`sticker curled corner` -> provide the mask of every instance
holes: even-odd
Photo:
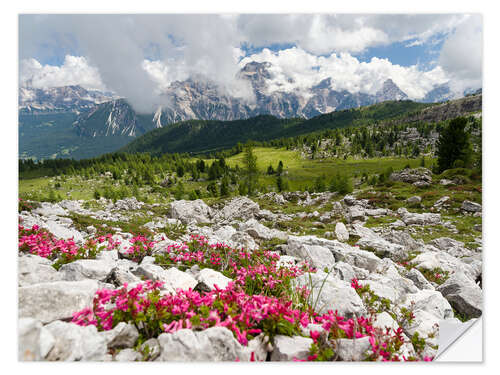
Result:
[[[439,362],[482,362],[482,317],[470,320],[465,322],[461,322],[454,320],[441,320],[439,324],[439,348],[434,361]]]

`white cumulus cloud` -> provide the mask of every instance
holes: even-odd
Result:
[[[61,66],[45,65],[40,64],[36,59],[32,58],[20,60],[20,82],[21,86],[28,85],[37,88],[44,88],[60,86],[77,85],[90,89],[105,89],[97,69],[89,65],[85,57],[66,55],[64,62]]]
[[[447,38],[442,47],[439,59],[439,64],[449,73],[452,78],[451,85],[453,90],[457,92],[461,92],[468,87],[480,87],[482,82],[482,63],[483,59],[482,36],[482,19],[481,15],[472,15],[464,22]]]
[[[241,60],[240,67],[251,61],[271,63],[270,71],[273,76],[269,83],[269,91],[287,91],[302,90],[310,88],[326,78],[331,78],[332,88],[339,91],[346,90],[352,93],[361,93],[375,94],[382,86],[384,80],[391,79],[412,99],[420,99],[436,85],[446,83],[449,79],[443,69],[439,66],[429,71],[420,70],[418,65],[406,67],[391,63],[388,59],[373,58],[368,62],[361,62],[355,57],[348,53],[332,54],[328,56],[317,56],[295,47],[275,52],[265,48],[259,53],[248,56]]]

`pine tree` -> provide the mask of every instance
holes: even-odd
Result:
[[[253,150],[251,145],[246,145],[244,152],[244,157],[243,161],[244,165],[244,173],[245,177],[246,191],[249,196],[252,196],[255,192],[257,184],[258,173],[257,164],[257,157],[254,155]]]
[[[220,195],[224,197],[229,195],[229,179],[227,175],[224,177],[221,182],[220,191]]]
[[[280,159],[276,172],[277,175],[281,175],[283,172],[283,167],[284,169],[283,163]]]
[[[459,167],[468,167],[471,161],[472,151],[469,135],[465,129],[467,122],[466,118],[460,117],[450,121],[449,125],[442,130],[437,145],[437,153],[438,159],[437,163],[438,167],[438,172],[440,173],[447,169]]]

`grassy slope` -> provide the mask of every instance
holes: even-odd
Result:
[[[125,136],[103,137],[90,138],[78,136],[75,130],[73,123],[76,119],[76,115],[72,113],[62,113],[58,114],[36,115],[19,115],[19,156],[25,158],[35,157],[37,159],[64,158],[72,158],[79,159],[92,157],[107,152],[113,152],[129,142],[131,138]]]
[[[176,123],[164,128],[153,130],[136,139],[122,149],[123,152],[148,152],[155,154],[181,152],[192,152],[196,153],[207,152],[230,148],[239,142],[243,143],[248,140],[263,141],[296,136],[324,130],[353,126],[387,120],[402,119],[409,114],[429,106],[429,104],[417,103],[409,101],[391,101],[360,108],[333,112],[315,117],[308,120],[302,119],[280,119],[267,115],[259,116],[245,120],[225,121],[215,121],[193,120]]]
[[[416,159],[396,158],[380,158],[356,160],[351,158],[345,160],[335,159],[313,160],[301,158],[298,152],[281,149],[259,147],[254,150],[258,161],[258,167],[262,175],[259,182],[266,186],[275,186],[275,177],[266,175],[267,168],[271,163],[275,169],[281,159],[283,162],[291,190],[302,189],[313,184],[316,177],[324,174],[329,179],[338,172],[351,176],[360,176],[364,173],[371,174],[377,174],[383,172],[389,167],[396,169],[401,169],[408,163],[412,166],[417,166],[420,161]],[[62,188],[56,190],[62,197],[66,197],[66,192],[71,192],[71,199],[92,199],[93,191],[103,185],[104,181],[96,180],[86,181],[72,178],[60,183]],[[40,177],[20,180],[19,185],[19,192],[21,196],[31,192],[36,191],[45,196],[53,189],[55,182],[54,178]],[[185,181],[186,190],[198,188],[204,189],[208,183]],[[242,154],[238,154],[226,160],[229,165],[233,167],[237,164],[242,165]],[[205,159],[206,163],[212,163],[211,159]]]
[[[312,184],[317,176],[325,175],[329,179],[338,173],[349,176],[361,176],[364,172],[369,175],[383,172],[391,166],[394,170],[401,169],[408,164],[414,168],[419,165],[419,159],[412,159],[389,157],[385,158],[359,159],[348,158],[347,160],[335,159],[324,159],[320,160],[302,159],[298,152],[284,149],[266,148],[259,147],[254,150],[257,160],[257,165],[262,175],[260,179],[261,183],[268,185],[275,185],[275,177],[264,175],[271,163],[276,170],[279,160],[283,161],[285,171],[288,172],[288,178],[291,190],[295,190]],[[239,154],[227,159],[226,162],[233,167],[237,164],[242,167],[243,154]]]

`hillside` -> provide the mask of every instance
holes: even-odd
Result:
[[[332,112],[327,114],[317,116],[308,120],[298,118],[285,120],[270,116],[259,116],[245,120],[227,121],[188,121],[174,124],[168,127],[154,130],[136,139],[120,150],[124,152],[149,152],[153,154],[184,152],[199,153],[231,148],[239,142],[254,141],[268,141],[282,138],[298,136],[329,129],[336,129],[354,126],[373,124],[383,126],[383,124],[401,124],[423,122],[430,122],[435,123],[470,113],[481,111],[482,95],[475,95],[438,105],[418,103],[410,101],[390,101],[359,108]]]
[[[426,107],[429,105],[408,101],[392,101],[356,109],[337,111],[307,120],[303,119],[279,119],[270,115],[256,117],[245,120],[227,121],[188,121],[174,124],[168,127],[154,130],[138,138],[122,149],[123,152],[149,152],[153,154],[181,152],[204,152],[230,148],[240,142],[244,142],[250,139],[256,141],[266,141],[286,137],[290,137],[326,129],[331,129],[364,124],[369,122],[393,119]]]

